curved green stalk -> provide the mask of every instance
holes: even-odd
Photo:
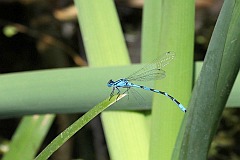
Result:
[[[120,95],[118,98],[116,94],[116,96],[113,96],[111,100],[107,99],[95,106],[81,117],[71,125],[59,135],[34,159],[37,160],[45,160],[47,159],[60,147],[70,138],[78,131],[84,126],[91,120],[99,114],[104,110],[116,102],[116,97],[117,99],[117,101],[127,95]]]

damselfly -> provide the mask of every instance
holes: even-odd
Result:
[[[114,91],[117,90],[117,95],[120,95],[120,89],[118,88],[125,88],[127,89],[124,93],[126,92],[133,87],[138,88],[145,89],[143,90],[151,91],[156,93],[161,94],[171,99],[183,112],[187,112],[186,108],[177,100],[172,96],[165,92],[147,87],[145,86],[135,84],[130,82],[131,81],[144,81],[157,80],[161,79],[165,77],[165,71],[161,69],[166,66],[170,61],[174,59],[175,55],[175,54],[171,52],[167,52],[161,56],[153,61],[153,62],[147,65],[141,69],[137,71],[131,75],[129,77],[120,79],[116,81],[110,80],[109,81],[107,84],[108,87],[112,87],[113,88],[111,93],[110,96],[110,100],[114,94]]]

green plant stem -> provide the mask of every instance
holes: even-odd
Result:
[[[127,95],[120,95],[119,97],[115,96],[113,96],[111,100],[107,99],[95,106],[81,117],[71,125],[58,136],[34,159],[37,160],[45,160],[47,159],[60,147],[70,138],[78,131],[84,126],[91,120],[104,110],[114,103],[116,102],[116,98],[118,98],[117,100],[117,101]]]

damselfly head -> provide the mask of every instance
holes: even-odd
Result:
[[[115,82],[111,79],[110,79],[107,84],[108,87],[112,87]]]

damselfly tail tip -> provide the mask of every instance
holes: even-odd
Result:
[[[181,104],[179,104],[179,108],[185,113],[187,112],[186,108]]]

